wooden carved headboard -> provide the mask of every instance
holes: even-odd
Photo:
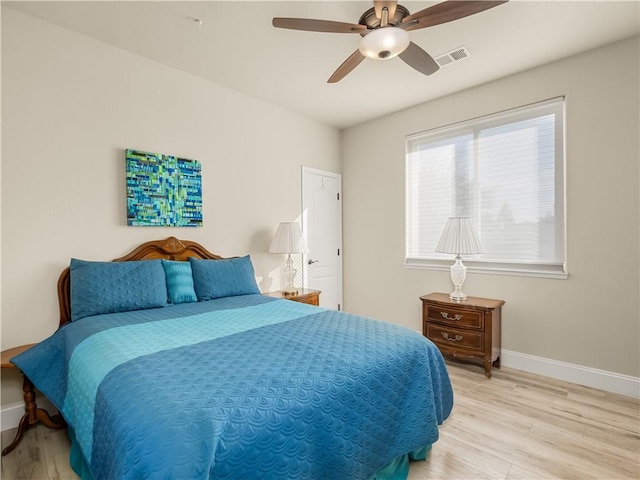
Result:
[[[201,245],[193,241],[181,240],[174,237],[170,237],[164,240],[158,240],[146,242],[142,244],[129,253],[122,257],[112,260],[115,262],[158,259],[164,258],[169,260],[186,261],[189,257],[193,257],[201,259],[211,259],[218,260],[224,258],[210,252]],[[61,274],[58,281],[58,293],[60,312],[60,327],[71,320],[70,291],[70,270],[68,266]]]

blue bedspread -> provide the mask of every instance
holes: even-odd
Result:
[[[396,325],[294,302],[255,295],[249,295],[140,311],[88,317],[62,327],[53,336],[12,360],[63,413],[93,479],[247,479],[251,478],[296,479],[366,479],[400,455],[428,446],[438,439],[438,427],[451,412],[453,396],[446,368],[438,349],[423,336]]]

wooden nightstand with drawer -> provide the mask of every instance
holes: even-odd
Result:
[[[281,291],[270,292],[263,294],[269,296],[276,298],[286,299],[302,303],[311,304],[309,305],[319,306],[319,298],[321,291],[303,288],[299,288],[296,294],[285,294]]]
[[[484,366],[486,376],[491,378],[491,366],[500,367],[501,339],[501,307],[505,302],[501,300],[473,297],[469,297],[464,301],[452,301],[448,294],[438,293],[431,293],[420,298],[423,304],[423,334],[437,345],[442,354],[465,359],[480,359]]]

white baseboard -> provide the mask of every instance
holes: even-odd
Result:
[[[22,402],[6,405],[0,411],[0,431],[5,431],[18,427],[20,420],[25,412],[25,404]],[[52,415],[58,413],[58,411],[49,400],[38,394],[37,401],[38,408],[43,408]]]
[[[0,431],[10,430],[17,427],[21,418],[25,412],[25,407],[23,402],[11,404],[6,406],[0,410]]]
[[[588,367],[502,349],[500,365],[565,381],[631,397],[640,398],[640,378]]]

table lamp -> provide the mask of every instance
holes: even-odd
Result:
[[[300,226],[297,222],[281,222],[276,231],[268,251],[270,253],[288,254],[284,270],[285,282],[284,295],[295,295],[299,292],[293,285],[297,270],[293,266],[292,254],[302,254],[310,252],[306,242],[302,234]]]
[[[450,217],[447,222],[435,250],[436,252],[445,253],[451,253],[456,255],[455,262],[450,268],[451,278],[454,285],[454,290],[450,295],[450,299],[456,301],[464,301],[468,296],[462,292],[462,286],[466,278],[466,267],[462,264],[461,255],[477,254],[482,253],[482,247],[475,229],[470,218],[464,217]]]

